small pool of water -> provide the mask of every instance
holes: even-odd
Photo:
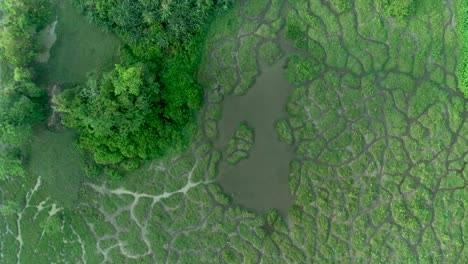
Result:
[[[274,208],[278,209],[285,216],[288,209],[293,203],[293,198],[289,190],[288,183],[289,165],[294,153],[292,147],[278,140],[274,126],[275,120],[287,117],[285,109],[289,94],[292,90],[285,77],[283,67],[286,60],[282,60],[274,65],[262,67],[262,72],[251,89],[243,96],[232,96],[226,97],[223,103],[223,117],[219,124],[220,136],[216,146],[225,149],[240,123],[245,120],[255,131],[255,142],[248,159],[241,161],[236,166],[229,165],[224,159],[220,165],[220,172],[219,181],[225,191],[233,197],[234,202],[262,213]]]

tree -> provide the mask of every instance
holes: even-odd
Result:
[[[0,92],[0,145],[11,147],[21,147],[28,139],[32,132],[32,125],[44,119],[44,109],[41,104],[45,95],[43,91],[36,86],[32,81],[32,77],[30,73],[24,69],[16,68],[14,71],[14,75],[13,79],[8,79],[4,82],[4,86]]]
[[[51,15],[51,0],[2,0],[0,4],[0,8],[5,14],[0,22],[0,63],[7,65],[0,84],[0,180],[16,176],[23,176],[25,172],[22,166],[22,157],[20,149],[29,139],[32,133],[32,125],[44,119],[44,104],[45,92],[35,85],[32,67],[38,48],[35,44],[35,35],[48,21]]]
[[[140,1],[100,0],[75,0],[75,3],[94,21],[105,26],[119,35],[128,43],[134,46],[141,44],[148,46],[157,45],[164,48],[178,46],[188,40],[200,31],[211,14],[217,8],[225,8],[230,4],[231,0],[192,0],[178,1],[174,0]]]
[[[0,180],[6,179],[7,178],[11,176],[18,177],[23,176],[25,175],[25,171],[23,167],[22,168],[22,163],[20,155],[18,150],[7,150],[9,149],[0,151]]]
[[[174,109],[167,104],[161,94],[160,85],[146,67],[140,63],[132,66],[117,65],[114,70],[101,76],[95,74],[91,76],[86,84],[68,89],[56,99],[57,105],[56,109],[62,113],[64,124],[75,129],[80,133],[79,142],[82,147],[90,151],[97,163],[111,165],[119,164],[129,159],[146,159],[160,157],[174,144],[185,141],[181,127],[186,125],[187,119],[180,120],[178,116],[172,113]]]

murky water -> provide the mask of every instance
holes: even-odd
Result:
[[[248,159],[242,161],[235,166],[230,166],[224,159],[220,166],[220,176],[219,181],[225,191],[233,196],[234,202],[260,212],[265,212],[270,209],[277,208],[281,213],[285,214],[294,201],[289,191],[288,180],[289,163],[293,157],[293,151],[291,147],[279,141],[274,128],[274,123],[277,119],[286,117],[285,106],[291,89],[284,75],[284,59],[274,65],[262,67],[262,73],[256,80],[255,84],[245,96],[233,96],[225,98],[223,105],[223,117],[219,124],[220,135],[217,147],[225,148],[232,137],[240,122],[245,121],[255,129],[255,142]]]
[[[46,80],[43,81],[49,85],[65,83],[78,83],[86,81],[86,74],[90,71],[111,68],[114,64],[118,62],[118,49],[120,42],[117,37],[110,33],[105,32],[96,25],[91,23],[81,14],[74,8],[69,0],[62,0],[57,9],[57,23],[56,27],[57,39],[50,52],[50,58],[45,70]]]
[[[55,20],[52,24],[49,25],[40,32],[39,32],[37,37],[40,44],[43,48],[42,52],[37,55],[36,61],[40,63],[47,63],[50,57],[50,51],[51,49],[54,45],[57,39],[56,28],[58,21],[59,20]]]

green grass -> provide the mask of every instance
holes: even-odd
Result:
[[[270,41],[265,43],[260,46],[259,51],[259,55],[261,59],[271,65],[275,63],[281,56],[282,52],[279,46],[275,43]]]
[[[444,22],[448,19],[445,8],[437,3],[422,3],[416,7],[416,19],[391,7],[382,14],[375,13],[371,4],[362,0],[353,6],[358,14],[356,25],[353,13],[347,12],[346,7],[339,11],[339,1],[332,1],[332,10],[342,13],[338,19],[325,7],[318,2],[311,2],[313,15],[320,17],[320,23],[314,22],[301,11],[290,12],[288,37],[300,46],[308,40],[302,39],[300,21],[311,21],[314,30],[310,30],[308,36],[318,48],[309,48],[310,55],[315,58],[325,74],[316,75],[309,89],[299,86],[311,79],[305,74],[313,74],[310,70],[296,71],[298,63],[288,63],[288,80],[298,85],[290,98],[287,108],[290,115],[289,123],[296,142],[300,142],[296,149],[296,156],[304,162],[308,160],[328,166],[291,166],[290,187],[297,197],[296,203],[302,211],[311,210],[311,216],[318,220],[319,233],[327,233],[327,239],[321,240],[321,246],[313,250],[310,257],[317,262],[351,262],[346,256],[353,256],[354,260],[408,262],[428,260],[440,261],[441,251],[458,258],[462,249],[459,236],[449,233],[445,238],[454,240],[454,250],[432,245],[426,241],[416,246],[417,252],[413,251],[410,244],[417,244],[419,235],[428,236],[423,227],[433,223],[430,212],[444,213],[440,208],[430,204],[431,196],[437,192],[437,183],[442,182],[448,186],[460,186],[462,179],[448,172],[449,163],[460,168],[460,163],[447,162],[444,157],[448,155],[462,157],[466,154],[452,154],[451,148],[461,143],[453,141],[465,120],[463,116],[462,96],[451,94],[446,86],[457,86],[448,76],[453,72],[453,62],[442,58],[455,51],[453,47],[442,51],[440,33]],[[377,232],[373,231],[365,221],[343,226],[342,222],[356,217],[372,220],[375,225],[382,226]],[[438,25],[431,35],[422,21],[437,21]],[[452,190],[442,195],[447,200],[456,201],[450,196],[457,191]],[[340,238],[355,245],[350,247],[340,247]],[[340,20],[343,42],[333,36],[341,34],[336,23]],[[292,230],[303,228],[300,222],[294,222]],[[321,28],[322,22],[330,37],[326,39]],[[452,218],[444,218],[444,224],[457,222]],[[373,236],[369,243],[365,239],[367,233]],[[320,55],[320,47],[325,47],[325,55]],[[430,246],[436,254],[429,258]],[[343,220],[328,223],[328,218]],[[402,30],[407,24],[411,34]],[[350,236],[346,231],[352,228],[354,233]],[[389,40],[388,50],[382,43]],[[396,27],[388,27],[388,23],[395,23]],[[414,38],[419,39],[419,46],[414,42]],[[321,239],[320,234],[315,234],[315,239]],[[360,36],[377,40],[372,42]],[[358,35],[354,28],[362,29]],[[308,203],[315,200],[313,208]],[[301,231],[314,233],[310,229]],[[395,253],[388,245],[396,249]],[[441,236],[444,231],[437,231]],[[378,174],[380,168],[383,175]],[[299,243],[304,244],[303,238]]]
[[[287,22],[287,28],[286,35],[288,39],[294,42],[297,48],[301,49],[305,49],[307,44],[305,36],[306,34],[306,26],[296,14],[292,13],[288,15]]]
[[[256,37],[250,36],[243,39],[242,40],[238,55],[240,75],[241,79],[239,85],[234,89],[233,94],[236,95],[244,95],[253,84],[256,76],[259,72],[256,57],[252,55],[252,50],[254,50],[259,42],[259,39]]]
[[[227,149],[227,160],[231,165],[235,165],[242,160],[248,158],[251,149],[254,143],[255,136],[254,129],[250,127],[245,122],[240,124],[235,133],[233,137],[229,142]]]
[[[316,61],[305,58],[298,55],[293,55],[288,59],[287,75],[288,81],[293,84],[303,84],[310,81],[318,75],[323,68],[319,65],[318,65]]]
[[[458,19],[457,28],[459,34],[461,50],[460,51],[461,56],[459,62],[457,70],[457,76],[459,80],[459,88],[466,98],[468,98],[468,36],[468,17],[467,19],[468,7],[461,1],[455,1],[456,11],[456,15]]]
[[[268,4],[269,4],[270,0],[250,0],[244,5],[243,6],[243,10],[246,15],[253,18],[258,17],[266,9]]]
[[[288,144],[293,144],[294,140],[292,132],[290,127],[286,120],[277,120],[279,121],[275,122],[275,129],[278,136],[279,140],[284,142]]]
[[[52,199],[59,201],[62,206],[71,207],[78,197],[78,192],[83,176],[82,163],[80,155],[74,147],[75,136],[73,132],[67,131],[57,133],[49,131],[43,128],[39,128],[36,133],[31,146],[29,169],[30,173],[41,177],[45,183],[47,190]]]
[[[271,0],[270,3],[270,7],[265,15],[265,19],[271,21],[273,21],[281,17],[280,16],[281,9],[284,3],[282,0]]]
[[[278,35],[278,33],[281,28],[283,24],[283,20],[281,19],[279,19],[274,22],[270,24],[264,24],[259,27],[256,33],[257,34],[265,38],[276,38]]]
[[[236,50],[238,47],[238,43],[234,41],[229,41],[224,43],[223,44],[219,49],[218,53],[219,52],[221,64],[220,66],[225,67],[227,67],[235,63],[234,54]]]
[[[342,13],[351,10],[352,6],[352,1],[348,0],[333,0],[331,1],[331,5],[337,12]]]

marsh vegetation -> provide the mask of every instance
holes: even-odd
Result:
[[[39,84],[48,82],[36,77],[35,54],[24,54],[7,42],[0,42],[1,60],[9,65],[2,81],[2,121],[0,211],[0,263],[307,263],[464,263],[468,261],[465,247],[466,221],[468,143],[467,100],[463,95],[466,42],[461,33],[467,26],[462,1],[310,0],[205,1],[196,12],[187,12],[191,0],[163,5],[164,1],[142,1],[128,6],[111,1],[76,0],[76,5],[87,15],[80,15],[70,7],[59,10],[64,18],[89,18],[98,25],[87,24],[93,44],[100,36],[111,44],[113,52],[94,49],[102,57],[88,68],[70,68],[62,62],[68,57],[66,36],[74,22],[58,18],[56,43],[51,50],[46,79],[63,84],[65,90],[58,102],[66,123],[76,131],[52,132],[32,127],[47,117],[48,111],[42,108],[48,100]],[[19,31],[33,42],[35,34],[55,20],[51,10],[46,17],[24,19],[36,27],[34,31]],[[15,29],[12,25],[2,22],[0,34]],[[30,10],[6,9],[11,12],[30,14]],[[66,72],[78,74],[69,84]],[[77,132],[79,149],[72,147]],[[40,2],[21,0],[29,6]],[[14,7],[19,1],[4,1]],[[120,59],[115,56],[120,44]],[[111,32],[103,35],[102,27]]]

